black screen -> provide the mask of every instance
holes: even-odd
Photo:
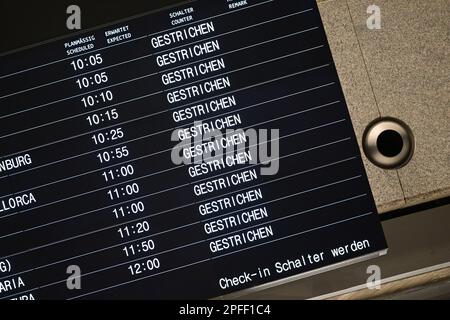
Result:
[[[386,245],[350,118],[318,10],[315,1],[251,1],[199,0],[5,55],[0,58],[0,299],[106,299],[130,298],[151,299],[212,298],[323,268],[347,260],[385,250]]]

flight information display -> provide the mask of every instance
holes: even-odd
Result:
[[[207,299],[242,293],[247,289],[276,284],[384,253],[387,247],[347,107],[315,0],[295,1],[267,0],[198,0],[163,9],[116,23],[0,56],[0,299]]]

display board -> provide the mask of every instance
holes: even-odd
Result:
[[[0,56],[0,299],[198,299],[213,298],[294,279],[385,252],[386,244],[348,111],[317,6],[315,1],[252,1],[198,0]]]

